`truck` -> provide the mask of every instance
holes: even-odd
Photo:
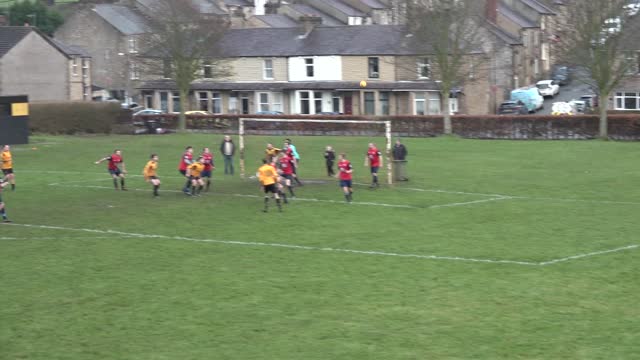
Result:
[[[544,104],[544,98],[540,94],[538,88],[534,86],[531,87],[521,88],[513,90],[510,95],[510,100],[515,101],[520,101],[525,104],[525,105],[530,114],[531,113],[543,108]]]

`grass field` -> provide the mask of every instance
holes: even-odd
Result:
[[[203,134],[129,137],[33,137],[32,144],[13,147],[18,191],[2,193],[13,224],[0,226],[0,359],[347,359],[640,359],[640,295],[638,215],[640,208],[639,144],[611,142],[548,142],[476,141],[451,138],[405,139],[409,152],[409,182],[369,191],[367,169],[363,165],[366,143],[383,139],[303,137],[293,139],[302,157],[300,176],[308,184],[296,189],[298,197],[281,212],[262,213],[262,200],[256,181],[223,175],[220,161],[214,175],[213,191],[200,198],[186,197],[179,191],[183,181],[175,170],[184,145],[218,148],[222,136]],[[322,152],[326,144],[348,153],[355,167],[355,204],[345,204],[336,181],[324,174]],[[92,162],[121,147],[129,171],[128,192],[114,191],[104,165]],[[161,197],[153,200],[150,187],[138,176],[151,151],[160,154]],[[247,151],[248,173],[254,173],[266,142],[282,143],[282,137],[249,137]]]

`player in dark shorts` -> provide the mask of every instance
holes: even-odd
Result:
[[[125,175],[127,173],[121,150],[116,149],[112,155],[103,158],[95,162],[95,164],[99,164],[104,161],[108,161],[107,169],[111,176],[112,176],[115,189],[118,190],[118,180],[120,178],[121,190],[126,191],[125,184]]]
[[[263,188],[265,194],[264,203],[264,207],[263,212],[268,212],[268,204],[270,196],[269,193],[273,194],[274,199],[275,198],[278,209],[281,213],[282,208],[279,195],[278,186],[277,188],[278,174],[276,168],[269,163],[266,158],[262,160],[263,165],[258,169],[257,174],[260,182]]]
[[[353,172],[351,163],[346,159],[346,154],[343,153],[339,155],[338,169],[340,182],[339,180],[340,188],[342,188],[345,198],[348,203],[352,203],[352,196],[353,192],[352,185],[352,172]]]

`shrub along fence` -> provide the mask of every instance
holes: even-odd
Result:
[[[487,139],[558,140],[565,139],[593,139],[597,137],[599,118],[595,115],[555,116],[525,115],[508,116],[486,115],[461,115],[452,117],[453,133],[464,138]],[[31,131],[55,134],[108,133],[132,134],[134,129],[130,111],[121,109],[117,103],[76,102],[68,103],[38,103],[32,104],[30,124]],[[443,134],[443,116],[396,116],[386,117],[315,115],[308,116],[298,115],[192,115],[187,117],[187,131],[231,134],[238,133],[238,118],[298,119],[353,120],[392,120],[392,135],[406,137],[435,137]],[[356,124],[268,122],[245,122],[245,130],[247,134],[264,135],[280,135],[285,132],[291,135],[353,135],[376,136],[384,132],[382,125]],[[613,114],[609,114],[609,135],[612,140],[640,140],[640,114]],[[153,119],[163,128],[175,129],[178,117],[176,114],[142,116],[135,119],[138,123]]]

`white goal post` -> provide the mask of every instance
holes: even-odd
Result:
[[[365,124],[374,124],[385,125],[386,155],[387,180],[389,185],[393,183],[391,153],[391,121],[385,120],[330,120],[308,119],[287,119],[253,118],[240,118],[238,131],[239,135],[240,159],[240,172],[241,178],[245,178],[246,171],[244,138],[245,134],[245,122],[249,121],[254,122],[283,122],[324,123],[348,124],[352,123]]]

